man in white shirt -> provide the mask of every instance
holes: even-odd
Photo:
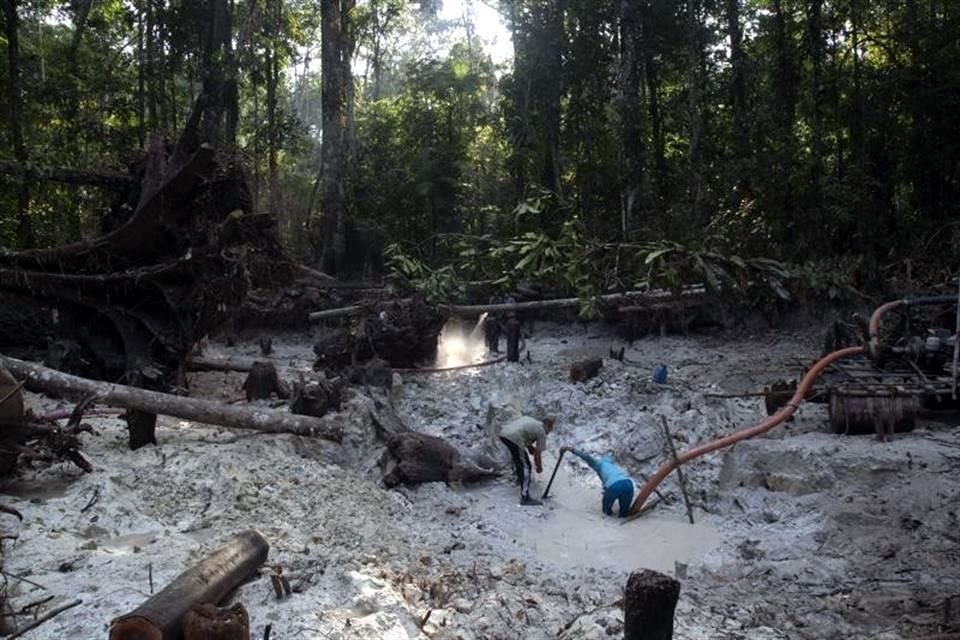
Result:
[[[552,431],[554,423],[553,417],[540,420],[527,416],[520,416],[505,424],[500,432],[500,438],[510,452],[515,468],[517,482],[521,488],[521,504],[533,506],[543,503],[530,497],[529,492],[531,476],[531,465],[528,451],[534,455],[536,471],[542,474],[542,452],[545,447],[546,435]]]

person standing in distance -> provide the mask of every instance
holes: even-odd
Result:
[[[554,418],[540,420],[527,416],[521,416],[506,423],[500,431],[500,438],[510,452],[514,464],[517,482],[521,488],[521,505],[534,506],[543,504],[538,500],[530,497],[531,465],[528,451],[534,455],[534,460],[537,473],[542,473],[542,453],[545,447],[546,437],[552,430],[554,425]]]

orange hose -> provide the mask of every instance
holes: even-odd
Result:
[[[680,454],[675,460],[671,460],[662,466],[657,471],[643,486],[631,510],[630,515],[638,513],[642,508],[645,502],[668,475],[680,465],[712,452],[769,431],[783,422],[795,412],[818,376],[822,373],[824,369],[837,360],[850,356],[864,353],[864,348],[859,346],[841,349],[824,356],[813,365],[803,377],[789,402],[777,412],[754,426],[743,429]]]

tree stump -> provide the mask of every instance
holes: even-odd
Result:
[[[19,383],[6,369],[0,368],[0,421],[6,424],[17,425],[23,423],[24,413],[24,404],[23,397]],[[15,469],[19,453],[17,446],[19,437],[15,430],[8,427],[0,436],[0,475],[7,475]]]
[[[305,381],[302,375],[299,382],[294,384],[294,388],[291,399],[290,409],[291,413],[316,417],[322,417],[329,411],[340,411],[342,406],[342,378],[331,380],[322,375]]]
[[[580,382],[595,377],[599,372],[602,367],[603,362],[601,358],[593,358],[575,362],[570,369],[570,380],[573,382]]]
[[[149,444],[157,445],[155,431],[157,418],[157,414],[133,410],[129,410],[122,415],[126,423],[129,433],[129,449],[136,450]]]
[[[275,365],[269,362],[257,361],[252,365],[249,373],[243,385],[247,401],[270,399],[273,394],[282,399],[286,399],[290,397],[289,389],[282,382],[279,378]]]
[[[268,337],[261,337],[259,340],[259,344],[261,351],[262,355],[270,355],[272,352],[272,338]]]
[[[184,640],[250,640],[249,615],[242,604],[237,603],[231,607],[222,609],[210,604],[205,604],[195,607],[187,616],[184,626]]]
[[[680,583],[666,575],[650,570],[641,570],[630,574],[627,582],[624,603],[624,640],[672,640],[673,634],[674,614],[680,591]]]
[[[507,361],[512,362],[519,362],[521,327],[521,322],[515,317],[511,317],[506,322],[505,333],[506,331]]]

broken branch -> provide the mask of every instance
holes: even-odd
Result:
[[[21,637],[28,632],[38,627],[47,621],[53,618],[61,613],[81,604],[82,600],[76,599],[54,608],[49,611],[15,633],[6,637],[10,640]]]

